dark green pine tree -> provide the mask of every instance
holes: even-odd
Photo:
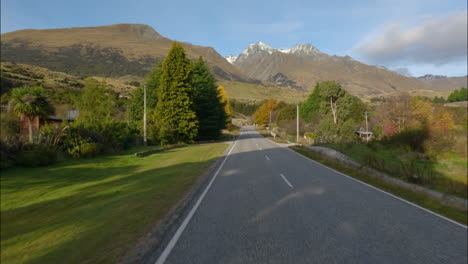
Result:
[[[188,143],[193,141],[197,135],[198,131],[198,121],[193,106],[193,90],[191,82],[192,76],[191,62],[186,56],[184,49],[180,43],[174,42],[169,52],[162,65],[159,88],[158,100],[154,116],[158,131],[160,144],[171,144],[180,142],[184,142]]]
[[[225,111],[224,105],[220,100],[220,95],[217,88],[216,81],[210,70],[201,57],[193,63],[192,68],[193,74],[192,79],[192,83],[194,90],[194,109],[197,115],[199,123],[199,127],[197,139],[202,140],[216,139],[220,136],[221,130],[225,128],[227,124],[227,114]]]

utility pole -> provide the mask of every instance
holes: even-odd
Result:
[[[143,126],[143,133],[144,145],[147,146],[147,128],[146,111],[146,84],[144,84],[144,108],[143,119],[144,123]]]
[[[296,143],[299,143],[299,104],[297,104],[297,129],[296,127],[297,132],[296,139]]]
[[[369,137],[368,124],[368,114],[366,110],[365,114],[366,124],[366,141],[368,142],[369,140],[368,135]]]
[[[271,130],[271,123],[272,111],[270,111],[269,114],[269,122],[268,129]]]

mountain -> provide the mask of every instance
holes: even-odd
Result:
[[[439,75],[426,74],[426,75],[418,77],[417,78],[417,79],[424,80],[431,80],[444,79],[448,78],[447,76]]]
[[[149,26],[140,24],[118,24],[107,26],[40,30],[27,29],[1,34],[1,57],[2,61],[30,64],[79,76],[90,76],[117,77],[129,75],[142,77],[154,66],[156,62],[164,59],[173,41],[161,35]],[[251,82],[255,81],[245,77],[239,70],[228,62],[212,48],[183,43],[189,58],[195,59],[202,55],[210,66],[218,79],[234,81]]]
[[[232,63],[242,71],[248,77],[274,83],[278,85],[309,91],[314,87],[316,82],[327,80],[334,80],[340,83],[351,93],[360,97],[392,94],[403,91],[419,91],[418,93],[429,90],[450,90],[459,89],[458,85],[448,82],[442,84],[434,85],[423,80],[403,75],[380,66],[371,66],[355,60],[348,56],[327,55],[310,44],[300,44],[288,49],[276,49],[262,42],[258,42],[247,47]],[[467,77],[461,77],[465,82]]]
[[[426,76],[418,77],[419,81],[420,80],[433,90],[438,90],[440,91],[447,90],[448,87],[450,87],[450,90],[459,89],[463,87],[467,88],[468,86],[468,76],[462,77],[450,77],[438,75],[424,75]]]
[[[237,58],[237,57],[231,54],[228,54],[225,58],[229,63],[233,64],[233,63]]]

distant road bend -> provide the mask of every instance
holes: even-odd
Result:
[[[247,126],[242,129],[240,138],[232,145],[229,153],[185,218],[157,260],[156,264],[195,263],[207,264],[214,263],[462,263],[467,264],[467,227],[450,221],[327,168],[264,138],[251,127]]]

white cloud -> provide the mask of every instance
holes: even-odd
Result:
[[[381,34],[374,35],[358,44],[352,49],[352,53],[356,54],[367,62],[377,64],[395,65],[416,64],[430,64],[438,66],[467,60],[467,11],[460,13],[455,13],[440,17],[432,17],[428,18],[422,23],[416,26],[409,28],[403,28],[401,24],[396,23],[392,24],[387,24],[383,29]]]

